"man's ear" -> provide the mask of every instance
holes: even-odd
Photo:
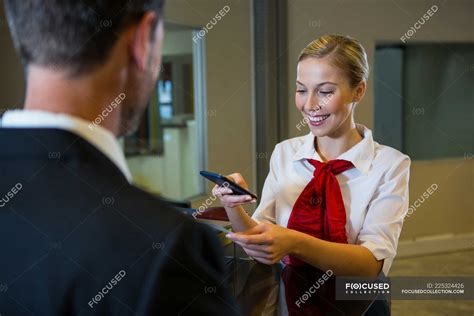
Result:
[[[148,65],[151,51],[153,48],[153,41],[156,37],[157,25],[157,17],[156,13],[149,11],[144,14],[144,15],[132,31],[132,38],[130,44],[131,53],[133,60],[136,64],[139,70],[144,71],[146,70]]]

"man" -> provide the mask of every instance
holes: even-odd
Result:
[[[154,88],[160,68],[163,33],[162,0],[120,0],[76,1],[5,0],[5,7],[13,40],[25,66],[27,86],[24,110],[8,111],[4,114],[0,131],[0,250],[0,313],[7,315],[90,315],[150,315],[230,315],[238,313],[233,300],[226,289],[220,246],[211,232],[165,203],[132,185],[130,173],[116,138],[135,130]]]

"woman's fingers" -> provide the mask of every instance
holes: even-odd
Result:
[[[244,250],[246,253],[246,254],[255,259],[271,260],[271,256],[268,254],[246,248],[244,248]]]
[[[221,197],[221,201],[227,203],[249,203],[253,200],[252,197],[251,197],[247,195],[224,195]]]
[[[249,244],[245,244],[237,241],[235,243],[241,246],[242,248],[256,251],[266,254],[268,254],[272,252],[268,249],[268,245]]]
[[[243,177],[240,173],[232,173],[234,174],[227,175],[227,179],[228,178],[240,186],[246,189],[248,189],[248,186]]]
[[[218,197],[227,194],[231,194],[232,192],[233,191],[225,187],[217,185],[215,185],[212,190],[213,195],[218,196]]]
[[[251,203],[256,203],[256,199],[255,199],[249,195],[235,195],[233,191],[229,187],[223,186],[215,185],[212,190],[212,194],[220,199],[221,202],[224,206],[233,207],[240,205]],[[237,177],[235,176],[240,174],[233,174],[232,176]]]
[[[232,240],[232,241],[240,243],[244,245],[255,244],[260,244],[258,245],[267,244],[272,244],[272,239],[268,237],[265,233],[256,234],[252,235],[247,235],[244,233],[233,233],[225,235],[227,238]]]
[[[272,260],[274,259],[269,258],[265,255],[266,256],[259,256],[259,254],[257,253],[251,252],[251,250],[246,250],[247,255],[250,255],[248,256],[254,259],[254,260],[267,265],[272,265],[276,263],[278,261]]]
[[[236,195],[230,194],[226,192],[221,194],[217,193],[216,195],[220,200],[222,204],[232,207],[239,205],[241,205],[250,203],[254,203],[257,201],[248,195]]]

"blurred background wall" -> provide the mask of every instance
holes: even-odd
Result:
[[[241,172],[253,190],[257,185],[257,161],[262,157],[269,159],[269,151],[262,152],[256,149],[257,126],[264,123],[260,117],[257,121],[255,113],[260,104],[255,104],[254,99],[256,82],[253,75],[259,68],[254,62],[253,1],[189,0],[169,0],[166,6],[166,22],[181,25],[200,30],[226,5],[231,9],[205,36],[205,90],[207,102],[204,109],[207,132],[204,137],[206,145],[205,168],[226,174],[234,172]],[[294,137],[308,132],[296,127],[301,118],[294,105],[296,59],[301,49],[310,41],[324,34],[336,33],[349,35],[359,40],[367,50],[371,72],[366,95],[356,110],[356,121],[371,128],[375,126],[374,88],[378,81],[373,72],[375,49],[379,43],[390,43],[401,44],[400,37],[436,3],[438,10],[406,43],[474,43],[473,0],[449,0],[433,2],[418,0],[364,0],[354,1],[344,0],[326,1],[293,0],[286,3],[286,47],[281,55],[270,62],[287,66],[286,83],[281,83],[279,87],[287,92],[286,112],[282,119],[286,121],[286,137]],[[437,251],[474,246],[473,190],[474,154],[469,147],[461,156],[436,159],[412,160],[410,191],[410,206],[417,201],[430,186],[437,183],[437,190],[418,206],[412,208],[412,214],[406,219],[401,239],[400,253],[412,254],[418,250]],[[21,107],[23,101],[24,83],[22,67],[13,50],[4,16],[2,4],[0,15],[0,68],[3,74],[0,78],[0,113],[9,108]],[[165,178],[160,184],[152,178],[159,176],[156,158],[151,155],[130,158],[129,162],[140,184],[151,191],[160,191],[158,186],[172,180]],[[209,189],[210,185],[206,184],[207,191],[189,198],[196,208],[210,198]],[[474,64],[466,63],[462,78],[472,80],[474,73]],[[404,120],[414,119],[425,120],[421,113],[404,113]],[[465,96],[474,105],[472,86]],[[447,102],[443,105],[447,108],[457,106]],[[468,117],[473,117],[473,107],[470,112],[464,114]],[[194,180],[199,177],[195,174],[191,174]]]

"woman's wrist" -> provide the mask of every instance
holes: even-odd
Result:
[[[224,206],[225,209],[227,213],[231,213],[233,214],[238,213],[240,208],[242,207],[238,205],[233,207],[228,206]]]
[[[301,259],[304,258],[309,249],[312,253],[315,252],[319,252],[319,250],[314,248],[322,245],[317,242],[321,240],[301,232],[295,230],[289,229],[289,237],[291,244],[291,248],[290,255],[294,256]]]
[[[234,212],[236,207],[232,207],[224,205],[223,204],[224,209],[228,212]]]
[[[289,255],[296,256],[294,257],[298,257],[300,256],[302,251],[301,248],[303,247],[301,247],[304,241],[301,235],[303,235],[301,233],[297,231],[292,229],[288,229],[288,237],[290,244],[290,250]]]
[[[250,216],[241,205],[238,205],[234,207],[230,207],[224,206],[225,209],[230,222],[235,231],[244,231],[249,229],[256,225],[255,221]]]

